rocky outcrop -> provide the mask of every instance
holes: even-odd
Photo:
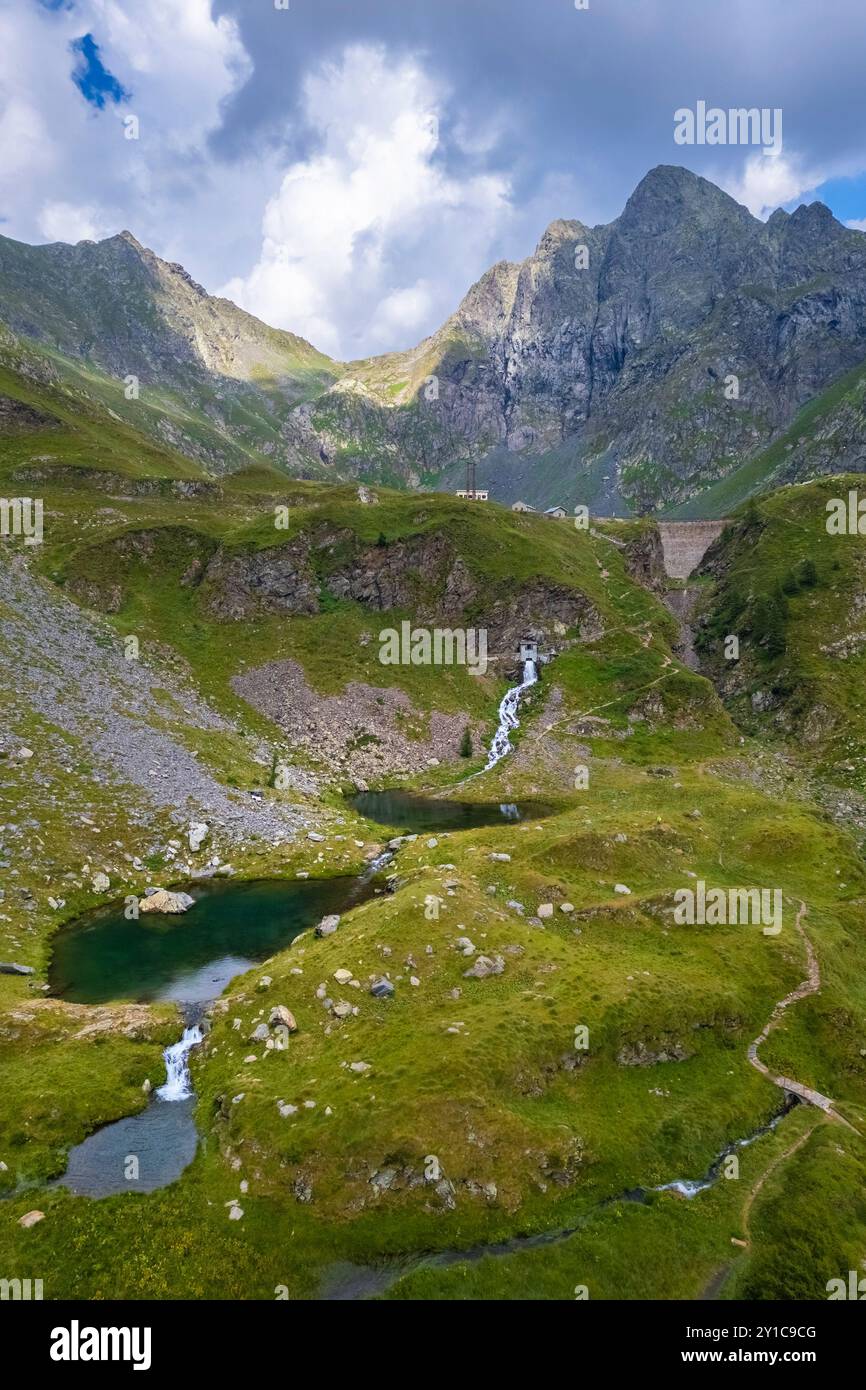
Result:
[[[588,228],[578,221],[554,221],[526,262],[496,265],[480,279],[441,330],[413,350],[353,365],[351,386],[346,380],[289,416],[283,431],[299,459],[347,457],[360,472],[398,469],[409,482],[472,454],[496,460],[478,476],[505,502],[524,494],[527,478],[511,481],[503,457],[552,455],[532,502],[559,501],[563,483],[596,459],[636,511],[686,499],[764,447],[785,428],[802,405],[866,357],[866,236],[843,226],[818,202],[761,222],[714,185],[682,168],[659,166],[642,179],[620,217],[606,227]]]
[[[668,574],[665,566],[665,556],[659,527],[654,524],[643,523],[640,528],[624,545],[624,555],[627,572],[636,582],[656,592],[663,592],[667,587]]]

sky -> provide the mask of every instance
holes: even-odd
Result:
[[[104,238],[125,229],[208,288],[342,360],[411,346],[439,326],[489,265],[530,255],[551,220],[574,217],[590,225],[614,219],[645,172],[659,163],[681,164],[721,185],[759,217],[820,197],[841,220],[866,231],[866,11],[862,0],[480,0],[0,0],[0,233],[31,243]],[[758,143],[677,143],[678,111],[698,112],[701,101],[710,109],[755,108],[781,112],[782,148],[769,153]]]

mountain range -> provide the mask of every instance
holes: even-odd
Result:
[[[462,485],[467,459],[475,460],[478,480],[497,500],[537,505],[588,503],[599,515],[662,510],[684,516],[719,515],[754,491],[824,473],[862,469],[863,386],[866,379],[866,235],[841,225],[821,202],[759,220],[715,185],[679,167],[660,166],[646,174],[615,221],[592,228],[572,219],[552,222],[526,261],[498,263],[484,274],[441,328],[412,349],[348,363],[334,361],[294,334],[270,327],[226,300],[211,296],[179,265],[163,261],[126,231],[100,242],[31,246],[0,237],[0,361],[7,369],[78,396],[218,474],[265,462],[294,477],[336,481],[358,478],[405,488],[451,490]]]

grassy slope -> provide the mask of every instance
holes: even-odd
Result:
[[[855,475],[825,478],[783,490],[759,500],[750,526],[743,512],[722,537],[718,561],[712,567],[719,577],[709,584],[703,603],[705,627],[701,643],[708,668],[730,683],[729,706],[744,729],[796,738],[799,750],[840,782],[866,792],[866,742],[861,734],[859,715],[866,662],[866,641],[845,657],[828,649],[866,630],[863,612],[866,576],[862,537],[827,534],[827,502],[834,498],[847,499],[849,489],[857,490],[863,480]],[[807,559],[815,564],[818,583],[786,595],[785,650],[772,657],[751,628],[757,598],[770,593]],[[741,656],[736,673],[721,655],[726,633],[739,634]],[[753,696],[763,701],[756,709]]]
[[[749,758],[706,682],[670,662],[671,617],[626,576],[618,549],[570,527],[441,499],[383,496],[379,507],[360,507],[350,490],[291,484],[292,528],[323,520],[375,541],[442,526],[492,587],[541,573],[584,587],[606,619],[606,636],[557,659],[534,698],[516,756],[471,793],[503,801],[530,794],[554,800],[558,812],[542,823],[423,838],[400,851],[398,891],[354,911],[328,941],[305,937],[267,964],[271,990],[255,992],[260,970],[237,982],[196,1065],[201,1130],[211,1138],[181,1181],[160,1193],[90,1202],[59,1191],[21,1194],[2,1204],[0,1251],[8,1275],[46,1277],[46,1295],[272,1297],[278,1284],[305,1298],[336,1259],[363,1262],[587,1221],[580,1233],[555,1248],[410,1274],[391,1294],[408,1297],[567,1297],[583,1282],[595,1297],[689,1297],[732,1260],[750,1186],[811,1117],[797,1110],[769,1137],[743,1151],[741,1176],[687,1203],[667,1193],[648,1206],[602,1202],[638,1184],[699,1176],[724,1144],[748,1133],[775,1111],[779,1092],[747,1065],[744,1052],[779,998],[804,976],[803,948],[791,930],[794,903],[803,895],[825,979],[821,995],[803,1002],[763,1051],[765,1061],[829,1092],[857,1124],[866,1108],[866,1069],[860,1053],[866,967],[862,904],[866,880],[852,841],[804,805],[772,799],[744,780]],[[733,1272],[751,1295],[822,1297],[824,1280],[848,1268],[866,1231],[857,1198],[864,1157],[860,1140],[821,1128],[770,1183],[752,1218],[756,1245]],[[108,1116],[139,1104],[137,1087],[154,1062],[153,1044],[116,1039],[97,1069],[88,1046],[75,1055],[74,1098],[57,1085],[66,1060],[51,1036],[7,1040],[2,1134],[36,1133],[9,1165],[31,1179],[56,1168],[62,1148]],[[361,671],[348,614],[226,632],[195,613],[169,577],[135,576],[116,624],[179,646],[208,695],[229,707],[227,677],[237,661],[290,650],[323,689]],[[52,524],[43,559],[52,573],[99,554],[101,539],[125,527],[176,524],[243,546],[272,543],[273,476],[265,472],[234,479],[221,500],[115,496],[58,483],[44,487]],[[750,927],[676,928],[664,911],[690,871],[715,884],[780,886],[786,895],[786,930],[775,940]],[[340,1024],[328,1019],[314,990],[346,964],[362,979],[383,967],[402,977],[389,1004],[346,988],[361,1014]],[[434,1153],[455,1187],[456,1209],[447,1213],[427,1188],[375,1198],[368,1178],[384,1165],[420,1167]],[[67,462],[137,474],[136,450],[119,436],[83,445],[76,425],[54,448]],[[301,1025],[287,1052],[266,1057],[244,1041],[260,1009],[287,1002]],[[452,940],[465,931],[481,949],[504,953],[504,975],[467,981]],[[67,811],[40,808],[56,859],[81,853]],[[504,905],[572,901],[576,917],[559,913],[541,930]],[[678,1044],[686,1060],[625,1067],[618,1055],[642,1044],[651,1051]],[[577,1071],[561,1068],[579,1022],[590,1027],[590,1053]],[[2,977],[7,1008],[28,1000],[30,984]],[[229,1224],[224,1208],[247,1178],[243,1221]],[[306,845],[282,861],[282,873],[316,865]],[[346,815],[340,832],[366,838],[383,833]],[[8,444],[17,461],[44,448],[34,436]],[[497,1183],[492,1206],[465,1187],[466,1180]],[[422,904],[435,891],[445,902],[439,922],[427,921]],[[28,1232],[15,1219],[36,1204],[48,1215]],[[573,768],[589,761],[590,791],[574,791]],[[286,1121],[275,1103],[317,1101]],[[438,705],[447,695],[439,683],[412,695]],[[373,1069],[359,1078],[340,1065],[359,1058]],[[793,1225],[777,1215],[780,1198],[799,1213]],[[296,1200],[297,1181],[313,1186],[311,1203]],[[35,1115],[32,1076],[46,1091]],[[320,624],[305,646],[301,623]]]
[[[109,255],[105,247],[35,247],[0,237],[0,276],[3,323],[16,326],[17,337],[2,329],[0,356],[7,366],[19,365],[36,377],[55,376],[66,389],[97,404],[164,445],[178,445],[218,473],[286,454],[280,431],[289,410],[302,401],[314,400],[336,380],[342,368],[301,338],[258,322],[228,301],[216,298],[201,300],[169,266],[148,262],[148,253]],[[188,315],[218,362],[212,374],[195,368],[184,352],[170,354],[168,371],[161,371],[133,345],[148,338],[165,350],[173,335],[189,333]],[[139,399],[126,400],[123,370],[115,374],[105,365],[117,343],[129,344],[130,371],[139,376]],[[239,353],[241,361],[226,364],[214,342]]]
[[[798,413],[790,427],[772,444],[685,503],[665,511],[664,515],[673,520],[721,518],[731,515],[748,497],[767,491],[778,485],[778,475],[791,465],[791,454],[795,457],[799,475],[805,477],[820,470],[814,466],[817,455],[832,451],[834,441],[833,428],[835,417],[846,407],[862,411],[863,393],[866,382],[866,364],[861,364],[805,405]]]

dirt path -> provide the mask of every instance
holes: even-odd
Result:
[[[811,1136],[817,1124],[822,1122],[816,1116],[807,1130],[782,1153],[776,1157],[760,1177],[748,1196],[742,1214],[742,1226],[747,1248],[751,1247],[750,1219],[752,1208],[760,1192],[768,1180],[779,1166],[795,1154]]]
[[[795,926],[805,945],[807,960],[807,978],[776,1004],[768,1021],[757,1038],[749,1045],[747,1054],[750,1064],[783,1090],[795,1094],[803,1101],[853,1130],[853,1126],[833,1108],[833,1102],[817,1090],[790,1078],[774,1075],[757,1055],[757,1050],[778,1025],[790,1004],[820,991],[820,968],[813,946],[802,925],[802,919],[809,912],[805,902],[801,902],[796,919]],[[741,1216],[745,1244],[740,1247],[747,1250],[751,1247],[750,1218],[755,1202],[768,1180],[779,1167],[796,1153],[813,1134],[821,1119],[816,1115],[807,1130],[773,1160],[761,1175],[747,1196]],[[733,1266],[729,1264],[715,1271],[699,1296],[704,1301],[717,1299]]]
[[[746,1241],[740,1243],[740,1248],[746,1251],[751,1248],[751,1237],[750,1218],[754,1204],[767,1181],[779,1167],[796,1153],[813,1134],[818,1124],[823,1123],[819,1116],[815,1115],[807,1130],[773,1160],[760,1176],[748,1195],[741,1214],[742,1229]],[[734,1267],[733,1261],[716,1270],[698,1296],[701,1301],[714,1301],[718,1298]]]
[[[832,1100],[816,1090],[790,1078],[773,1074],[757,1055],[757,1050],[778,1025],[789,1005],[820,990],[820,969],[813,947],[802,925],[802,918],[808,911],[805,903],[801,902],[795,923],[796,929],[804,942],[807,956],[808,972],[807,978],[784,998],[777,1003],[764,1029],[748,1048],[748,1059],[751,1065],[782,1089],[797,1095],[800,1099],[819,1108],[832,1118],[853,1129],[849,1122],[834,1109]]]

